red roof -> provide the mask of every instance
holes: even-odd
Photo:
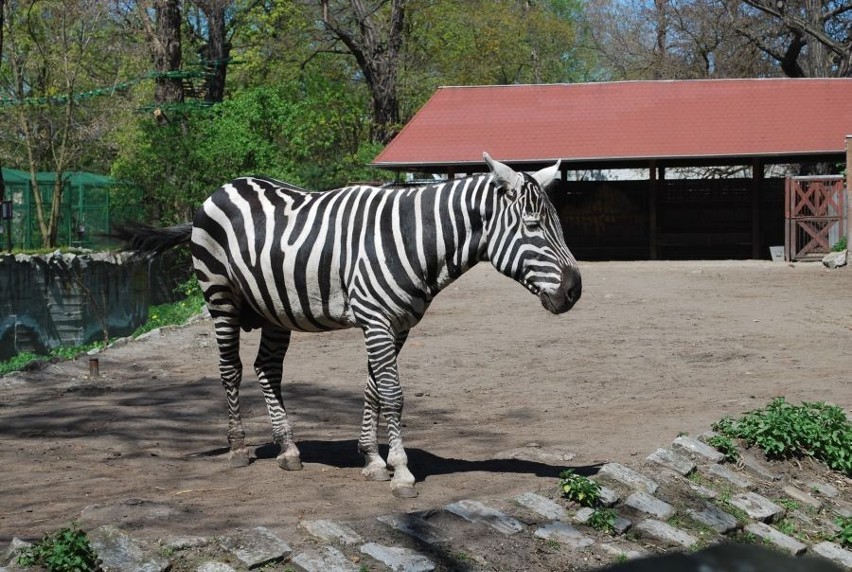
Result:
[[[706,161],[752,157],[787,158],[844,154],[846,136],[852,133],[852,79],[808,79],[735,79],[676,81],[639,81],[568,84],[451,87],[441,87],[377,157],[372,165],[394,169],[481,165],[483,150],[498,160],[513,163],[545,163],[560,159],[571,163],[604,161],[625,163],[655,159],[696,159]]]

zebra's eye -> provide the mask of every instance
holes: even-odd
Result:
[[[523,214],[523,221],[524,225],[528,228],[534,229],[539,227],[541,223],[541,217],[537,214]]]

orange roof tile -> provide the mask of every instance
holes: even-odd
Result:
[[[625,162],[655,159],[704,160],[759,157],[802,157],[844,153],[846,135],[852,134],[852,79],[724,79],[684,81],[639,81],[568,84],[451,87],[441,87],[376,158],[372,165],[394,169],[482,165],[482,152],[509,163],[546,163],[558,159],[570,162]]]

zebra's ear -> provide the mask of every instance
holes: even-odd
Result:
[[[553,166],[542,169],[531,175],[539,184],[542,189],[551,201],[553,201],[555,192],[561,179],[559,168],[561,164],[561,158]]]
[[[523,176],[508,166],[498,161],[492,159],[487,152],[483,152],[483,158],[494,176],[495,181],[502,190],[506,191],[509,198],[513,198],[516,193],[521,187],[523,180]]]

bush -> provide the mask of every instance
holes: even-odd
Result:
[[[575,474],[573,470],[568,469],[560,473],[560,486],[564,497],[583,506],[590,507],[596,506],[600,497],[600,485],[584,476]]]
[[[712,427],[725,436],[742,439],[749,445],[758,445],[769,458],[788,458],[796,456],[810,456],[824,462],[832,469],[839,471],[847,476],[852,476],[852,426],[845,413],[840,407],[822,402],[804,402],[798,406],[788,403],[782,396],[772,400],[766,408],[748,412],[738,419],[724,418]]]
[[[72,523],[71,526],[45,536],[35,544],[21,551],[17,559],[17,565],[24,567],[44,566],[49,572],[89,572],[99,569],[97,555],[91,546],[85,533]]]

